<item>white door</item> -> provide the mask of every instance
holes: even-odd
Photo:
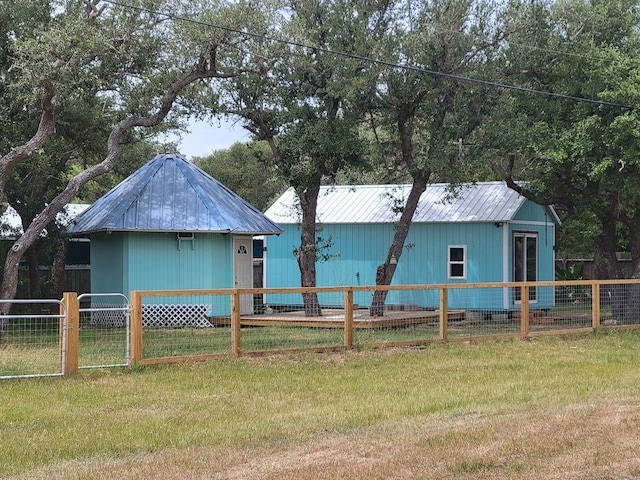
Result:
[[[233,241],[234,257],[233,255],[234,286],[237,288],[253,288],[253,260],[252,237],[234,237]],[[241,315],[253,314],[253,296],[249,294],[241,295],[240,306],[240,311]]]

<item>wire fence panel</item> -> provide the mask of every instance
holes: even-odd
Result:
[[[341,347],[344,343],[345,307],[343,290],[329,290],[317,289],[313,293],[278,291],[264,297],[258,293],[253,295],[254,307],[252,312],[240,315],[241,335],[241,352],[258,352],[280,350],[326,348]]]
[[[580,332],[601,328],[640,328],[640,280],[626,280],[469,284],[291,288],[270,288],[132,292],[131,303],[123,294],[85,294],[65,293],[63,300],[7,300],[0,303],[11,307],[8,314],[0,316],[0,379],[21,377],[72,375],[80,368],[162,363],[208,358],[213,356],[300,350],[321,350],[342,348],[422,345],[431,341],[500,336],[523,337],[545,334]]]
[[[518,297],[519,290],[497,285],[491,285],[465,288],[461,285],[452,285],[448,290],[448,298],[447,307],[449,312],[460,312],[459,316],[449,316],[448,327],[448,337],[452,339],[464,337],[472,337],[504,335],[517,335],[521,332],[520,313],[520,307]]]
[[[551,287],[546,284],[535,285],[529,286],[530,308],[529,322],[531,333],[551,333],[558,330],[575,330],[593,328],[593,315],[592,286],[587,284],[581,284],[566,282],[555,282]],[[547,308],[535,308],[539,305],[543,305]]]
[[[358,346],[381,346],[394,344],[421,343],[429,339],[433,340],[439,337],[439,310],[440,294],[438,288],[425,288],[425,286],[411,286],[409,287],[392,287],[383,290],[363,287],[354,292],[354,302],[358,302],[354,307],[354,344]]]
[[[114,293],[88,293],[77,296],[80,305],[79,312],[79,368],[92,368],[126,366],[130,363],[129,347],[130,323],[130,307],[128,298],[124,294]]]
[[[0,344],[0,379],[41,376],[63,376],[63,356],[65,352],[62,340],[66,317],[61,302],[56,300],[2,300],[0,304],[11,304],[10,314],[0,316],[0,328],[3,332]]]
[[[577,332],[610,325],[640,326],[640,281],[518,282],[506,283],[337,287],[228,289],[206,291],[132,292],[132,306],[135,320],[132,324],[132,362],[161,363],[226,354],[260,353],[297,350],[420,345],[436,340],[475,338],[496,336],[525,337],[539,334]]]
[[[232,350],[230,319],[231,309],[230,292],[220,294],[184,292],[169,292],[171,293],[151,296],[143,296],[142,313],[142,358],[149,359],[211,355],[224,353],[229,354]]]
[[[633,283],[609,281],[604,281],[600,286],[600,312],[601,324],[608,326],[636,326],[640,325],[640,283]]]

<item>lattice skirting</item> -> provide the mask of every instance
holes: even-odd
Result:
[[[88,312],[90,314],[89,321],[92,326],[107,327],[115,327],[120,328],[125,326],[129,307],[128,305],[95,303],[91,304],[91,309],[105,309]]]
[[[165,304],[149,304],[143,306],[143,327],[179,328],[182,327],[212,327],[209,317],[211,305]]]

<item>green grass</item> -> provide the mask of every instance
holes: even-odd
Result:
[[[143,344],[143,358],[219,353],[231,353],[231,329],[227,327],[217,327],[210,329],[183,328],[179,329],[145,329]],[[241,349],[245,352],[250,352],[289,349],[310,349],[324,347],[340,347],[344,345],[344,330],[339,328],[279,327],[257,327],[241,328]],[[437,326],[429,328],[396,328],[374,329],[356,329],[354,335],[355,343],[360,346],[431,339],[438,335]]]
[[[4,353],[0,358],[0,376],[42,374],[60,373],[59,327],[37,328],[27,325],[14,325],[3,345]],[[215,354],[228,354],[232,352],[230,326],[219,326],[214,328],[145,328],[143,335],[143,358],[147,359]],[[267,327],[243,327],[241,331],[241,351],[246,352],[256,352],[299,349],[338,348],[344,345],[344,332],[342,328],[317,328],[286,326]],[[100,328],[83,326],[80,331],[79,367],[121,365],[126,363],[127,331],[123,328]],[[438,338],[439,332],[436,322],[391,328],[355,328],[354,333],[354,346],[361,348],[413,342],[418,343]],[[520,326],[517,320],[499,321],[450,321],[448,329],[450,339],[500,335],[520,336]],[[589,326],[591,322],[587,319],[579,323],[575,321],[559,321],[553,325],[531,325],[532,333],[555,328],[575,328]]]
[[[0,376],[30,375],[35,374],[42,375],[59,374],[61,370],[60,350],[57,342],[48,345],[40,345],[36,348],[27,348],[16,345],[6,345],[0,348]]]
[[[429,417],[447,417],[472,413],[499,414],[567,406],[574,403],[599,402],[620,398],[640,400],[640,376],[636,373],[640,358],[640,331],[518,341],[514,340],[435,344],[423,349],[403,349],[332,354],[301,354],[261,358],[225,358],[204,363],[103,371],[83,371],[73,379],[34,379],[5,381],[0,384],[0,477],[12,476],[75,459],[94,461],[121,458],[180,447],[263,447],[298,442],[324,431],[347,432],[378,425],[398,424]],[[482,470],[484,464],[461,463],[462,471]]]

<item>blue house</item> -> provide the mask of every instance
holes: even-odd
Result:
[[[172,290],[253,287],[253,235],[280,235],[281,229],[254,207],[223,185],[180,155],[166,154],[157,156],[111,190],[75,218],[69,230],[72,235],[89,235],[91,242],[91,277],[92,293],[121,293],[128,295],[131,290]],[[249,295],[241,306],[243,314],[252,313],[253,303]]]
[[[555,231],[560,222],[553,209],[527,200],[501,181],[463,185],[453,190],[448,184],[430,184],[421,198],[393,279],[395,285],[418,284],[468,284],[472,283],[555,280],[554,255]],[[356,186],[326,186],[321,189],[318,200],[317,217],[318,236],[323,239],[321,254],[323,260],[317,263],[317,286],[353,286],[375,285],[376,269],[385,259],[394,234],[394,227],[411,185],[360,185]],[[300,286],[298,266],[293,252],[300,244],[300,213],[299,202],[293,189],[288,189],[264,214],[285,229],[279,237],[265,239],[266,250],[264,283],[266,287]],[[505,288],[479,289],[454,289],[449,292],[449,308],[496,311],[519,309],[520,290]],[[390,303],[409,303],[428,308],[438,308],[438,291],[392,292],[386,300]],[[530,290],[531,309],[546,309],[554,304],[552,287],[539,287]],[[368,307],[371,302],[371,294],[355,292],[355,300],[359,305]],[[267,303],[278,303],[278,298],[272,295],[266,299]]]

